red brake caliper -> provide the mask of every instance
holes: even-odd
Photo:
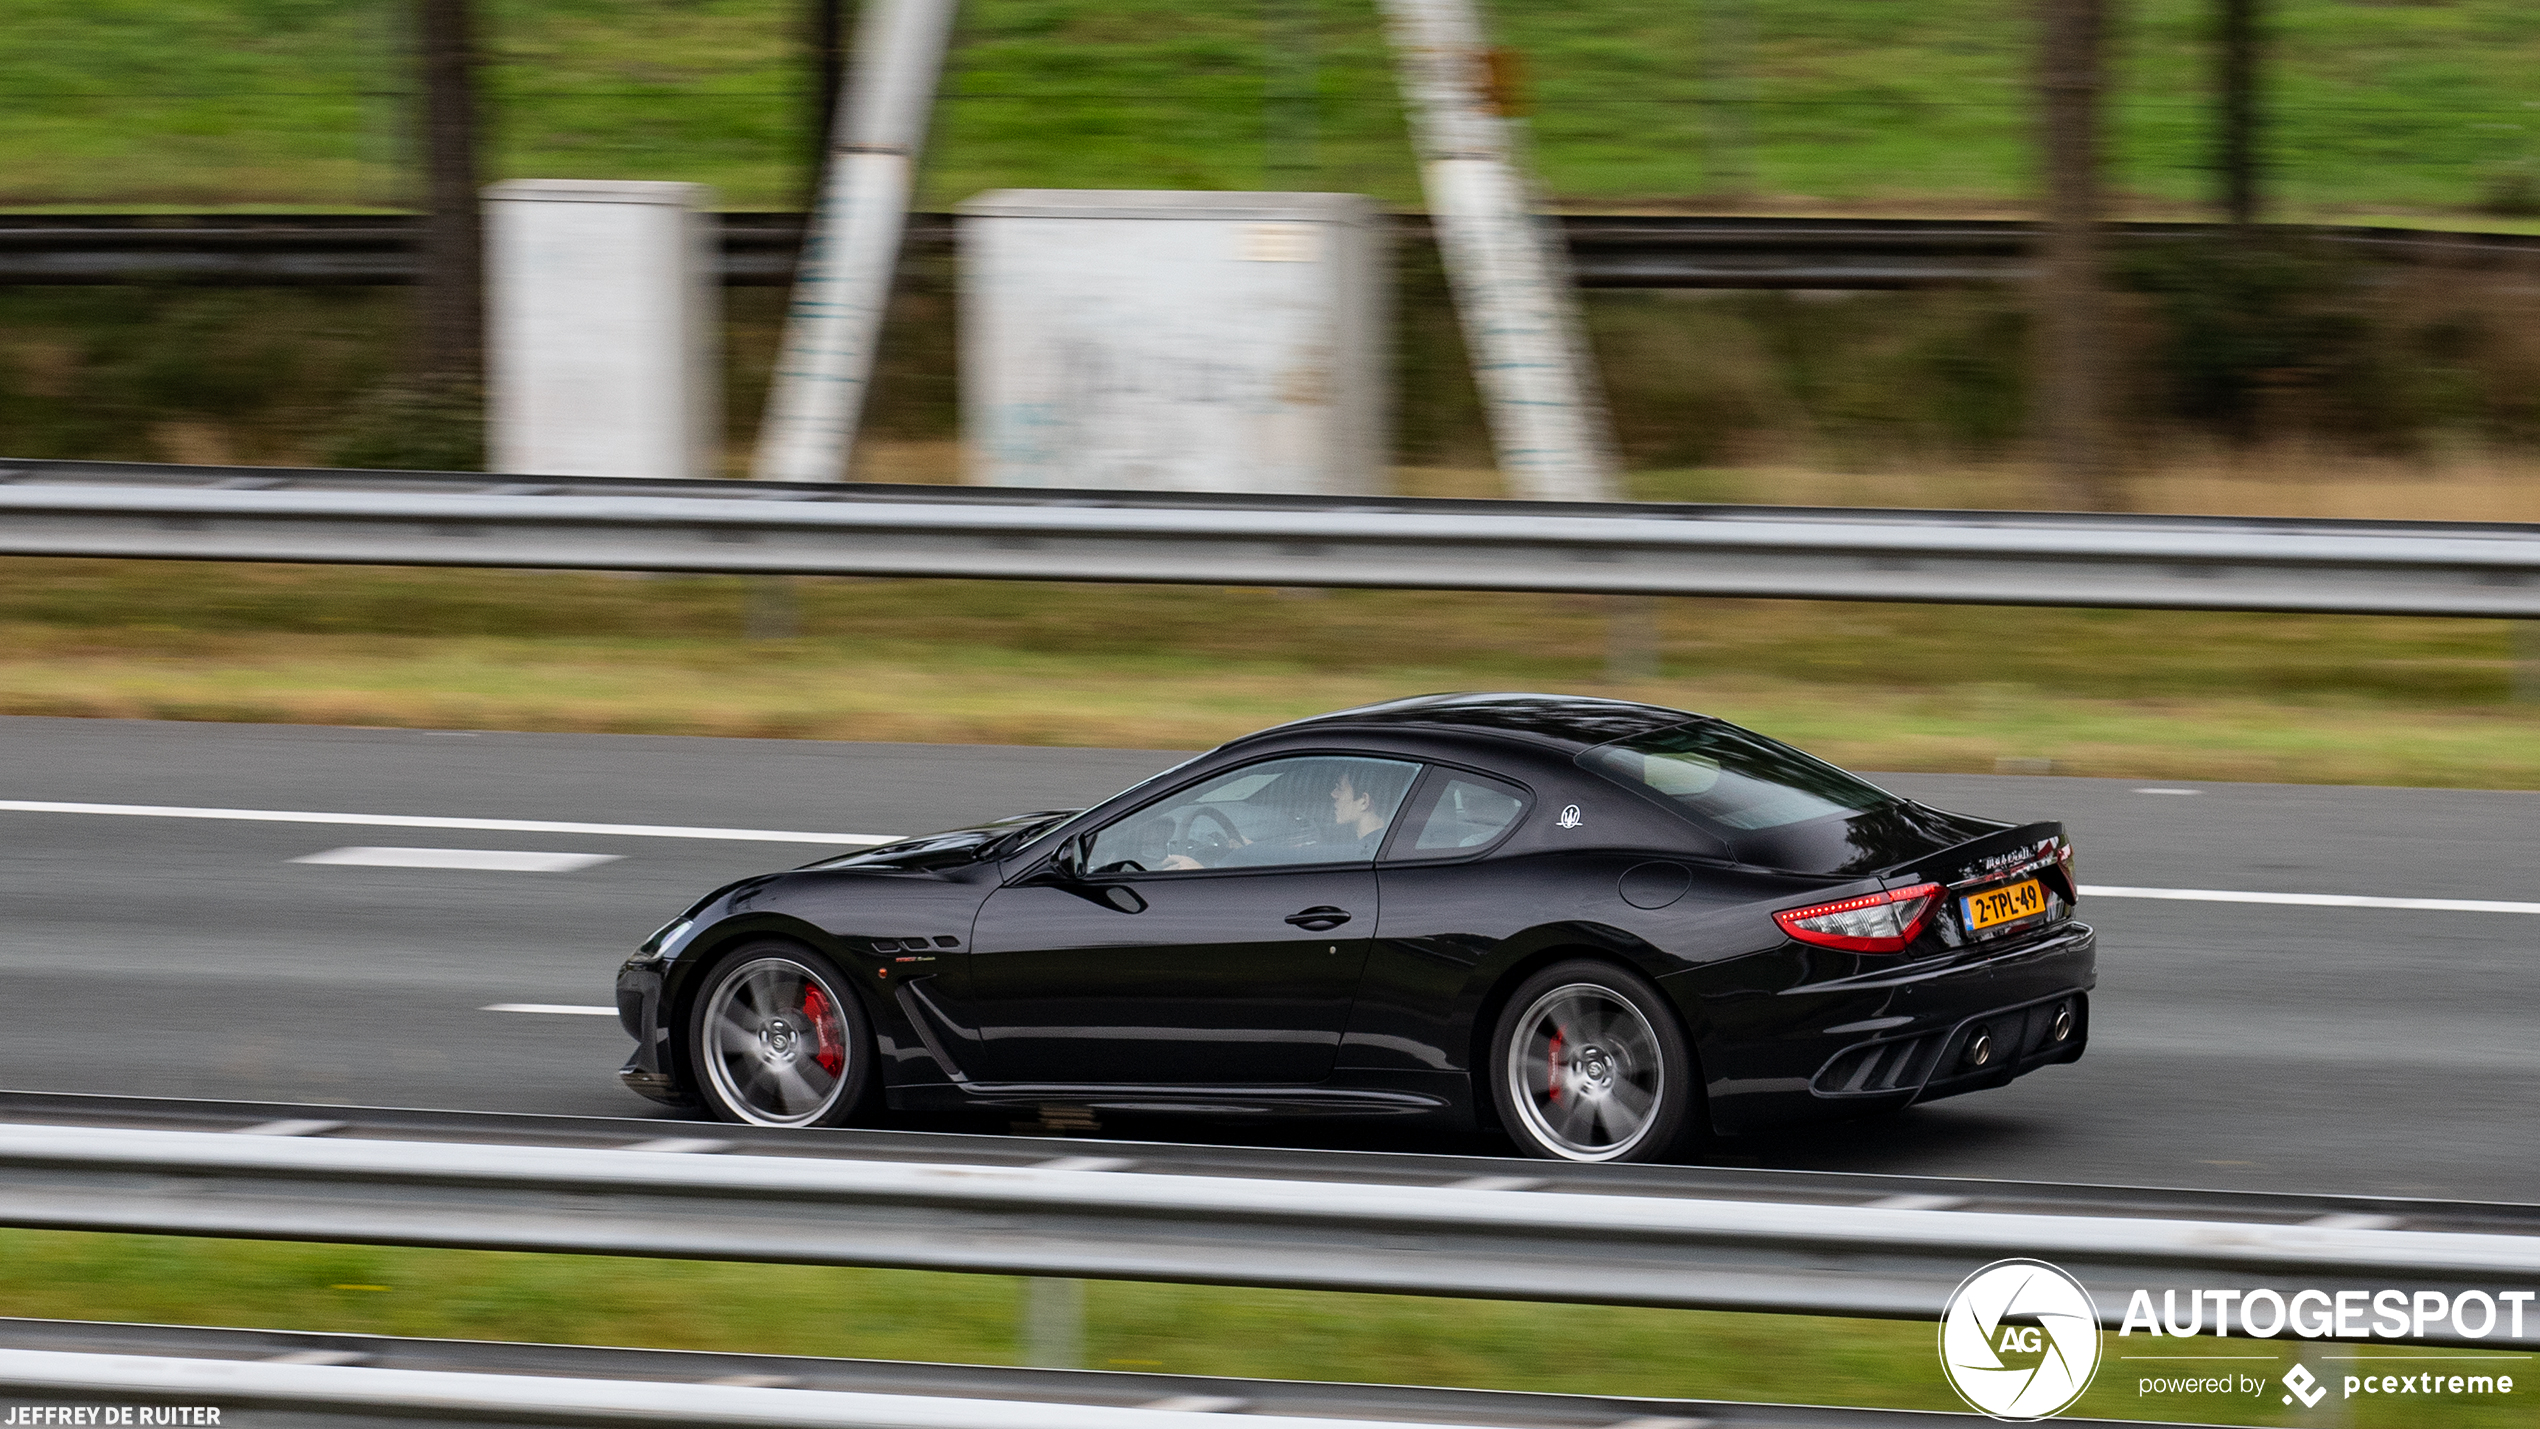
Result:
[[[1562,1098],[1562,1085],[1564,1032],[1556,1026],[1549,1045],[1549,1059],[1550,1073],[1548,1089],[1549,1100],[1556,1105]]]
[[[808,984],[805,989],[801,1010],[814,1029],[817,1037],[815,1061],[826,1072],[833,1076],[840,1074],[844,1060],[843,1043],[830,1000],[817,984]]]

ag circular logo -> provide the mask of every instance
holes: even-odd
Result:
[[[1963,1281],[1949,1299],[1941,1325],[1939,1352],[1945,1375],[1967,1404],[1995,1420],[2030,1421],[2058,1414],[2077,1400],[2090,1384],[2101,1357],[2096,1309],[2083,1285],[2057,1267],[2036,1260],[2008,1259],[1986,1266]]]

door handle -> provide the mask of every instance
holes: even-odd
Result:
[[[1327,906],[1306,909],[1287,917],[1284,921],[1290,925],[1311,931],[1324,931],[1351,921],[1351,916],[1346,910]]]

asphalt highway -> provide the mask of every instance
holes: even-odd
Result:
[[[0,1086],[18,1089],[632,1116],[661,1114],[612,1082],[625,1042],[612,1017],[484,1008],[602,1006],[623,952],[698,893],[733,876],[819,857],[818,845],[615,832],[345,825],[0,809]],[[1730,1143],[1722,1161],[1776,1166],[2249,1189],[2540,1201],[2540,915],[2495,912],[2085,898],[2084,914],[2104,936],[2091,1049],[2082,1063],[1880,1121]],[[1160,752],[383,730],[0,718],[0,801],[863,834],[913,833],[1012,812],[1089,803],[1183,756]],[[2460,900],[2540,901],[2540,794],[1897,774],[1882,783],[1949,808],[2068,824],[2085,884]],[[454,857],[339,853],[378,847],[608,857],[525,861],[555,870],[393,866]],[[1333,1145],[1404,1144],[1336,1126],[1288,1136]],[[1420,1149],[1498,1151],[1487,1143],[1423,1143]],[[1190,1128],[1191,1139],[1241,1139],[1240,1131]]]

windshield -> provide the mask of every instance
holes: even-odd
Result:
[[[1576,762],[1619,782],[1658,795],[1709,824],[1738,832],[1772,829],[1835,815],[1854,815],[1902,804],[1900,798],[1780,742],[1720,721],[1704,719],[1602,745],[1582,753]]]

